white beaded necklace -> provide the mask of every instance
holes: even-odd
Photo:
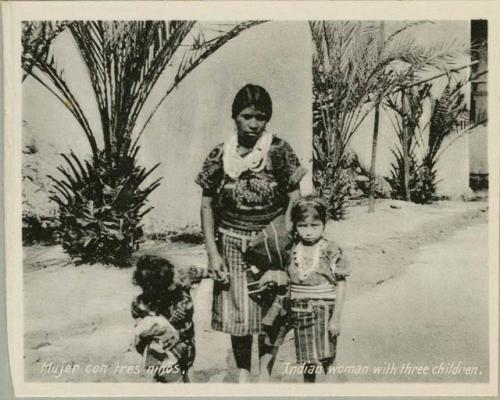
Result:
[[[319,242],[313,245],[314,249],[312,263],[306,263],[304,260],[304,247],[301,241],[294,247],[294,260],[298,273],[300,279],[305,281],[310,274],[316,270],[319,264],[321,247]]]

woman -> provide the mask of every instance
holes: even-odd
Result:
[[[265,345],[262,330],[260,306],[248,296],[246,270],[247,266],[243,257],[248,241],[278,216],[286,212],[291,201],[300,196],[299,183],[306,172],[288,143],[266,131],[266,126],[272,115],[272,101],[266,90],[260,86],[248,84],[236,94],[232,107],[232,117],[235,122],[237,132],[224,143],[217,146],[209,153],[196,180],[203,190],[201,210],[201,217],[210,269],[220,277],[229,276],[229,288],[215,282],[212,311],[212,328],[230,334],[233,351],[241,382],[248,382],[250,378],[252,335],[259,334],[260,380],[268,380],[274,359],[275,349]]]

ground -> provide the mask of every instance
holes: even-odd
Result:
[[[326,235],[342,246],[349,257],[353,272],[348,282],[348,294],[343,314],[336,367],[318,380],[338,382],[485,382],[488,378],[488,215],[486,202],[444,202],[424,206],[386,200],[378,202],[376,212],[368,215],[364,206],[352,207],[346,220],[328,224]],[[27,381],[134,382],[151,380],[139,368],[141,361],[132,344],[134,323],[130,315],[130,303],[137,290],[131,283],[132,269],[85,265],[74,267],[59,247],[30,246],[24,251],[25,375]],[[194,289],[197,356],[194,367],[194,380],[198,382],[236,382],[229,336],[210,330],[211,282],[207,280]],[[154,242],[147,242],[140,252],[168,255],[179,265],[207,265],[204,247]],[[290,382],[301,381],[300,371],[295,370],[293,340],[290,334],[280,349],[272,377],[273,381]]]

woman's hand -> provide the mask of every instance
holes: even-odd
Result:
[[[213,273],[217,273],[223,270],[224,265],[224,261],[223,259],[217,251],[216,253],[209,255],[208,271]]]
[[[212,204],[213,198],[209,196],[202,196],[201,209],[201,216],[202,228],[206,246],[208,257],[208,275],[215,281],[225,285],[229,284],[229,277],[224,267],[224,261],[218,250],[215,239],[215,225],[213,208]]]
[[[330,335],[332,338],[337,336],[340,335],[341,331],[341,327],[340,316],[334,315],[330,319],[328,328]]]
[[[229,274],[225,270],[225,263],[223,259],[218,252],[217,252],[209,256],[208,271],[209,274],[213,280],[223,285],[229,284]]]

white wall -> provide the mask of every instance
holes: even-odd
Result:
[[[149,230],[163,229],[167,226],[177,226],[199,222],[199,206],[202,192],[193,181],[210,149],[234,133],[234,123],[231,117],[231,105],[235,94],[246,83],[260,84],[269,91],[273,102],[273,115],[267,129],[290,142],[304,164],[309,165],[311,157],[311,111],[312,82],[311,73],[312,47],[307,22],[269,22],[250,28],[226,44],[194,70],[178,87],[161,106],[142,136],[140,156],[143,165],[152,166],[160,161],[161,165],[152,178],[163,177],[162,185],[150,196],[150,203],[156,208],[147,216],[146,225]],[[58,152],[66,152],[71,148],[81,155],[88,153],[88,147],[82,131],[71,114],[39,84],[28,78],[23,86],[23,117],[31,128],[32,133],[41,140],[50,142]],[[55,52],[85,109],[93,121],[98,121],[97,111],[85,69],[74,49],[71,37],[66,35],[58,39]],[[158,83],[147,106],[151,107],[167,88],[168,72]],[[47,173],[56,173],[55,168],[61,160],[51,160]],[[310,188],[310,176],[304,179],[304,190]]]
[[[488,174],[487,145],[487,139],[488,139],[486,126],[478,126],[473,130],[469,136],[470,162],[470,168],[472,173]]]
[[[308,163],[311,157],[311,83],[311,44],[307,25],[303,23],[291,23],[281,22],[263,24],[252,28],[228,43],[195,70],[178,88],[158,111],[144,135],[141,156],[145,164],[162,163],[157,175],[165,176],[163,183],[151,196],[150,201],[156,207],[146,222],[157,226],[186,224],[198,222],[201,191],[194,181],[204,159],[210,150],[236,132],[231,117],[231,105],[236,92],[247,83],[259,84],[268,90],[273,102],[273,115],[267,129],[290,142],[304,164]]]

